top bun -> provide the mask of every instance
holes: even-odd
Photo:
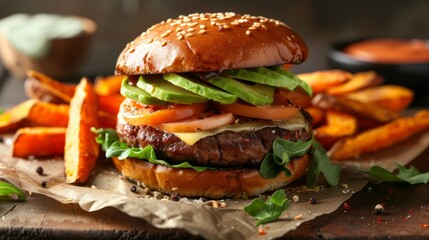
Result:
[[[231,13],[195,13],[187,16],[180,16],[176,19],[169,19],[153,26],[139,36],[133,41],[127,44],[117,60],[116,73],[125,75],[158,74],[174,72],[204,72],[264,66],[270,66],[282,64],[297,64],[305,61],[308,55],[308,49],[301,37],[285,24],[276,20],[258,16],[242,15]]]

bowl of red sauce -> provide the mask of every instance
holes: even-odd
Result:
[[[429,100],[426,87],[429,86],[429,40],[425,39],[399,38],[393,37],[368,37],[350,40],[337,42],[333,44],[328,57],[330,67],[346,70],[353,73],[363,71],[375,71],[384,77],[385,84],[398,84],[413,89],[416,94],[416,102],[427,101]]]

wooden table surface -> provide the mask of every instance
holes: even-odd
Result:
[[[332,214],[322,216],[303,224],[295,230],[288,233],[283,237],[291,239],[429,239],[429,184],[425,185],[392,184],[388,183],[377,184],[370,183],[361,191],[356,194]],[[106,208],[99,211],[88,213],[75,204],[62,204],[44,196],[33,194],[24,202],[0,199],[0,239],[199,239],[200,237],[191,235],[182,230],[174,229],[156,229],[144,221],[138,218],[131,217],[113,208]],[[22,86],[23,82],[7,79],[1,83],[0,102],[0,107],[9,107],[24,99]],[[429,148],[412,163],[422,171],[429,171]],[[375,204],[384,204],[384,213],[380,215],[374,214],[374,208]]]

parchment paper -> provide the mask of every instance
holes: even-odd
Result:
[[[258,228],[254,226],[257,221],[243,211],[243,207],[249,204],[252,199],[243,200],[229,199],[224,201],[228,204],[226,208],[214,208],[200,199],[190,199],[182,198],[179,202],[149,198],[139,186],[137,193],[133,193],[129,190],[132,183],[121,177],[110,162],[100,161],[97,165],[93,174],[87,184],[83,186],[66,185],[64,177],[64,166],[62,158],[43,160],[24,160],[10,157],[10,147],[0,143],[0,178],[8,181],[27,191],[44,195],[63,203],[77,203],[83,209],[90,212],[107,207],[114,207],[131,216],[142,218],[157,228],[179,228],[208,239],[263,239],[279,237],[296,228],[302,223],[313,219],[321,215],[333,212],[354,193],[362,189],[368,183],[368,178],[360,173],[349,169],[343,172],[338,187],[328,187],[320,186],[315,189],[308,189],[298,186],[286,188],[289,200],[294,195],[298,195],[301,200],[297,203],[291,202],[290,206],[278,221],[263,225],[267,235],[258,235]],[[387,150],[385,153],[368,158],[362,166],[367,167],[375,163],[393,170],[393,161],[405,164],[424,151],[429,144],[429,131],[401,145],[401,149],[396,146],[397,151]],[[35,171],[39,166],[43,167],[45,175],[40,177]],[[318,204],[308,204],[309,197],[313,197],[318,200]],[[46,189],[39,186],[42,179],[48,183]],[[347,164],[356,165],[356,161],[348,161]],[[300,215],[299,220],[294,218]]]

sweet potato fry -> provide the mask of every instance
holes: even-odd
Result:
[[[352,115],[342,112],[334,111],[329,109],[326,113],[326,125],[324,125],[315,129],[315,137],[322,145],[325,149],[329,149],[334,143],[342,138],[355,134],[358,129],[357,123],[357,119]]]
[[[25,124],[25,121],[31,108],[32,108],[37,101],[35,100],[30,99],[12,108],[1,114],[0,115],[0,133],[4,133],[14,131]]]
[[[100,110],[108,112],[113,114],[117,114],[119,110],[120,105],[124,99],[124,98],[122,95],[118,94],[112,94],[108,95],[98,95],[98,99],[99,107]]]
[[[68,123],[69,117],[69,105],[63,104],[56,104],[45,102],[40,101],[36,101],[30,109],[26,117],[28,125],[33,126],[43,126],[62,127],[66,127]]]
[[[363,154],[375,152],[379,150],[384,149],[404,140],[419,132],[429,128],[429,110],[422,110],[413,115],[414,116],[400,118],[376,128],[362,132],[358,135],[340,140],[334,144],[328,153],[331,159],[340,161],[342,160],[346,160],[357,157]]]
[[[391,110],[395,112],[399,112],[403,110],[410,105],[414,98],[414,92],[407,88],[397,85],[385,85],[381,86],[373,87],[347,94],[347,98],[366,103],[373,103],[377,105]]]
[[[32,127],[30,128],[21,128],[15,133],[12,148],[12,156],[14,157],[27,158],[31,156],[38,157],[45,157],[59,155],[64,155],[65,136],[66,128],[56,127]]]
[[[315,106],[308,106],[310,107],[305,107],[304,110],[309,113],[312,117],[313,118],[312,125],[314,127],[320,126],[324,122],[325,118],[325,111]]]
[[[99,95],[107,95],[116,94],[120,92],[121,83],[125,76],[123,75],[114,75],[106,77],[101,77],[97,78],[95,82],[94,87],[95,92]]]
[[[376,123],[386,123],[398,118],[399,114],[390,110],[371,103],[364,103],[351,99],[347,98],[347,96],[333,96],[326,94],[317,94],[312,100],[312,104],[321,108],[325,110],[334,110],[348,113],[359,117],[362,119],[370,120]]]
[[[317,72],[298,74],[299,78],[307,82],[311,86],[313,90],[313,94],[324,92],[328,89],[335,86],[342,84],[348,81],[352,76],[352,74],[348,72],[340,70],[327,70],[323,71],[315,71]]]
[[[362,89],[382,84],[383,80],[381,76],[372,71],[367,71],[369,72],[361,72],[354,74],[350,80],[340,85],[334,86],[326,90],[327,93],[331,95],[343,95]]]
[[[98,119],[97,115],[98,109],[97,97],[89,81],[85,78],[83,78],[76,88],[76,91],[70,103],[69,120],[66,132],[66,140],[64,153],[66,181],[68,183],[83,183],[87,181],[96,163],[99,153],[99,147],[95,140],[95,135],[89,130],[93,127],[98,127]]]
[[[103,128],[116,128],[117,118],[117,114],[115,114],[108,112],[99,110],[98,113],[98,118],[99,126]]]
[[[55,98],[60,99],[66,103],[69,103],[71,99],[74,94],[76,86],[75,85],[67,84],[61,82],[53,79],[48,76],[38,72],[31,70],[27,72],[27,77],[30,79],[28,84],[28,86],[26,82],[26,90],[28,97],[33,98],[40,99],[40,95],[43,94],[45,95],[50,94]],[[40,83],[40,84],[35,83],[34,80]]]

